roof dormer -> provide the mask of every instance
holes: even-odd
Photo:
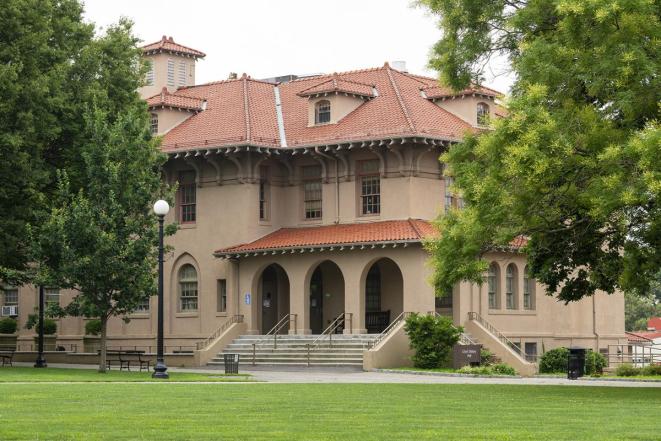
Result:
[[[359,107],[365,102],[379,95],[375,86],[339,78],[335,73],[331,78],[320,82],[298,93],[298,96],[307,97],[309,102],[308,111],[308,127],[338,123],[347,115]]]
[[[430,100],[440,107],[450,112],[477,128],[487,128],[489,120],[498,116],[497,111],[499,107],[495,101],[500,95],[497,91],[483,87],[474,87],[457,92],[454,92],[447,88],[440,86],[431,86],[421,89],[421,95]]]
[[[206,109],[207,103],[204,99],[188,96],[179,93],[171,94],[165,87],[161,89],[161,93],[147,99],[147,102],[150,113],[150,123],[152,134],[162,135],[183,122],[192,116]]]

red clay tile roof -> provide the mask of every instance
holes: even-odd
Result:
[[[645,332],[641,331],[639,332],[626,332],[627,338],[629,341],[646,342],[652,342],[654,339],[661,338],[661,331],[655,332]]]
[[[525,236],[517,236],[510,242],[510,246],[513,248],[520,248],[524,247],[528,244],[529,238]]]
[[[661,317],[653,317],[655,318],[650,318],[647,323],[647,327],[648,329],[652,329],[657,331],[661,331]]]
[[[501,94],[494,90],[481,86],[469,88],[462,91],[454,91],[451,89],[437,84],[427,87],[421,88],[428,99],[435,99],[451,97],[456,97],[476,94],[477,95],[493,97],[499,97]]]
[[[328,93],[342,92],[367,97],[373,97],[374,95],[372,85],[346,80],[339,78],[337,74],[333,74],[332,79],[325,80],[306,89],[298,93],[297,96],[305,97]]]
[[[142,48],[144,53],[147,54],[161,52],[168,52],[176,54],[180,54],[189,55],[198,58],[203,58],[207,55],[202,52],[182,45],[175,42],[172,37],[167,37],[164,35],[161,40],[144,46]]]
[[[147,99],[147,104],[150,109],[161,107],[170,107],[194,111],[200,111],[204,109],[204,104],[205,100],[200,98],[186,96],[179,94],[172,94],[168,92],[167,88],[163,87],[161,93]]]
[[[215,255],[226,255],[261,251],[338,245],[365,244],[399,242],[419,242],[426,237],[434,236],[437,230],[427,221],[415,219],[386,221],[366,223],[342,224],[313,227],[291,228],[282,228],[250,243],[217,250]]]
[[[278,85],[284,122],[284,132],[288,147],[299,147],[329,143],[371,140],[392,137],[424,137],[455,141],[461,140],[465,132],[476,130],[466,122],[421,96],[420,89],[437,85],[436,79],[411,75],[392,69],[387,64],[378,68],[304,78]],[[207,100],[207,109],[193,116],[167,133],[163,138],[162,149],[166,152],[247,144],[266,147],[284,147],[284,142],[280,138],[277,120],[274,84],[252,79],[244,75],[239,79],[216,82],[179,89],[172,94]],[[336,124],[328,124],[308,127],[308,98],[300,94],[324,83],[330,83],[334,78],[345,87],[374,85],[378,95],[366,101]]]

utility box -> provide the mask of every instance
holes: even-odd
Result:
[[[452,355],[453,368],[458,369],[465,366],[478,366],[481,362],[481,353],[482,345],[466,345],[454,344]]]

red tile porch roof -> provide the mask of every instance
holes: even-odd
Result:
[[[179,54],[188,55],[197,58],[204,58],[206,54],[198,50],[193,49],[174,42],[173,38],[163,35],[161,40],[146,45],[142,47],[143,53],[148,54],[162,52],[169,52],[175,54]]]
[[[650,330],[660,331],[661,333],[661,317],[653,317],[648,320],[647,324],[647,328]]]
[[[410,243],[421,242],[424,238],[435,235],[436,231],[429,222],[417,219],[400,220],[320,226],[316,227],[284,228],[278,230],[252,242],[218,250],[214,254],[218,256],[256,252],[303,248],[315,248],[319,247],[384,243]]]

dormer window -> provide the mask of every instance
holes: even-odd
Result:
[[[322,100],[317,102],[315,106],[315,124],[325,124],[331,122],[331,115],[330,110],[331,108],[330,101],[326,100]]]
[[[486,126],[487,124],[490,112],[489,111],[489,106],[485,103],[481,102],[477,104],[477,125],[480,126]]]

